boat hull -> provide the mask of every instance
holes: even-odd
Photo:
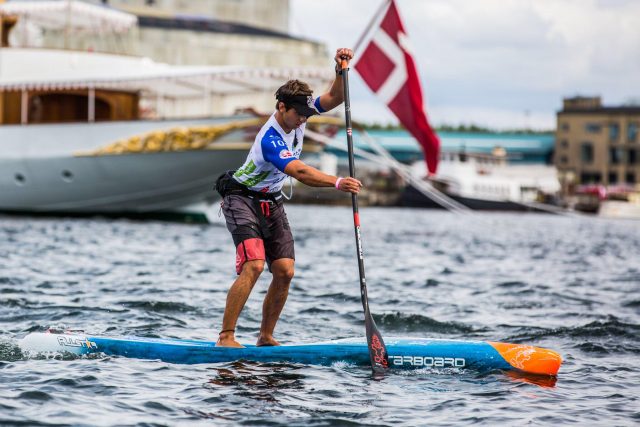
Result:
[[[536,211],[545,212],[544,210],[540,210],[528,205],[507,200],[496,200],[466,197],[453,194],[447,194],[447,196],[470,209],[481,211],[506,211],[519,212]],[[409,207],[443,209],[445,208],[428,197],[411,185],[407,185],[401,196],[400,203],[402,206]]]
[[[0,210],[21,212],[78,213],[153,212],[178,208],[213,198],[215,179],[224,171],[242,163],[247,151],[225,152],[204,150],[196,151],[165,153],[133,154],[122,156],[103,156],[97,157],[32,159],[20,161],[0,161],[0,169],[6,174],[16,171],[13,176],[4,177],[0,202]],[[24,183],[16,182],[15,173],[24,177]]]
[[[318,343],[265,347],[247,346],[243,348],[228,348],[216,347],[214,342],[205,341],[132,337],[119,338],[78,334],[32,333],[21,340],[20,345],[23,351],[47,352],[70,352],[78,355],[96,353],[142,359],[160,360],[171,363],[187,364],[216,363],[244,360],[264,362],[287,362],[314,365],[330,365],[339,361],[362,366],[371,364],[366,340],[349,339]],[[502,370],[556,376],[562,360],[558,354],[550,350],[526,345],[471,341],[436,340],[413,338],[385,338],[390,367],[396,369],[436,368],[469,369],[477,371]]]
[[[3,150],[0,156],[0,211],[23,213],[68,213],[72,214],[121,213],[141,213],[168,211],[209,200],[215,197],[214,188],[215,179],[225,170],[232,169],[243,162],[250,144],[244,141],[221,144],[212,143],[204,149],[151,152],[105,153],[100,150],[118,141],[156,130],[220,124],[216,119],[203,120],[89,123],[0,127],[0,139]]]

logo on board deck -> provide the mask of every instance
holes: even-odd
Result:
[[[281,151],[280,150],[279,156],[281,159],[285,159],[289,158],[294,157],[294,154],[290,151],[285,149]]]
[[[90,341],[86,338],[82,337],[58,336],[57,340],[60,345],[64,347],[84,347],[88,349],[97,349],[97,343]]]
[[[389,361],[396,366],[403,366],[408,365],[418,367],[443,367],[462,368],[466,366],[466,360],[463,358],[419,356],[393,356],[389,355]]]

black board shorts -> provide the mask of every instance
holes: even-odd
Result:
[[[257,202],[252,198],[239,194],[228,194],[223,198],[222,209],[226,222],[227,227],[231,234],[236,248],[236,272],[240,275],[244,262],[252,260],[265,260],[270,266],[273,261],[283,258],[295,259],[294,242],[282,200],[272,201],[261,201]],[[264,217],[265,230],[261,227],[260,214]]]

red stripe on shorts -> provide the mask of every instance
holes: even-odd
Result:
[[[266,260],[264,244],[263,240],[259,238],[251,238],[243,241],[237,246],[236,255],[236,268],[237,274],[240,274],[243,266],[245,262],[253,260]]]

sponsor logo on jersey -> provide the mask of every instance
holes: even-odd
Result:
[[[294,154],[290,151],[286,149],[285,149],[281,151],[280,150],[279,156],[281,159],[285,159],[294,157]]]

